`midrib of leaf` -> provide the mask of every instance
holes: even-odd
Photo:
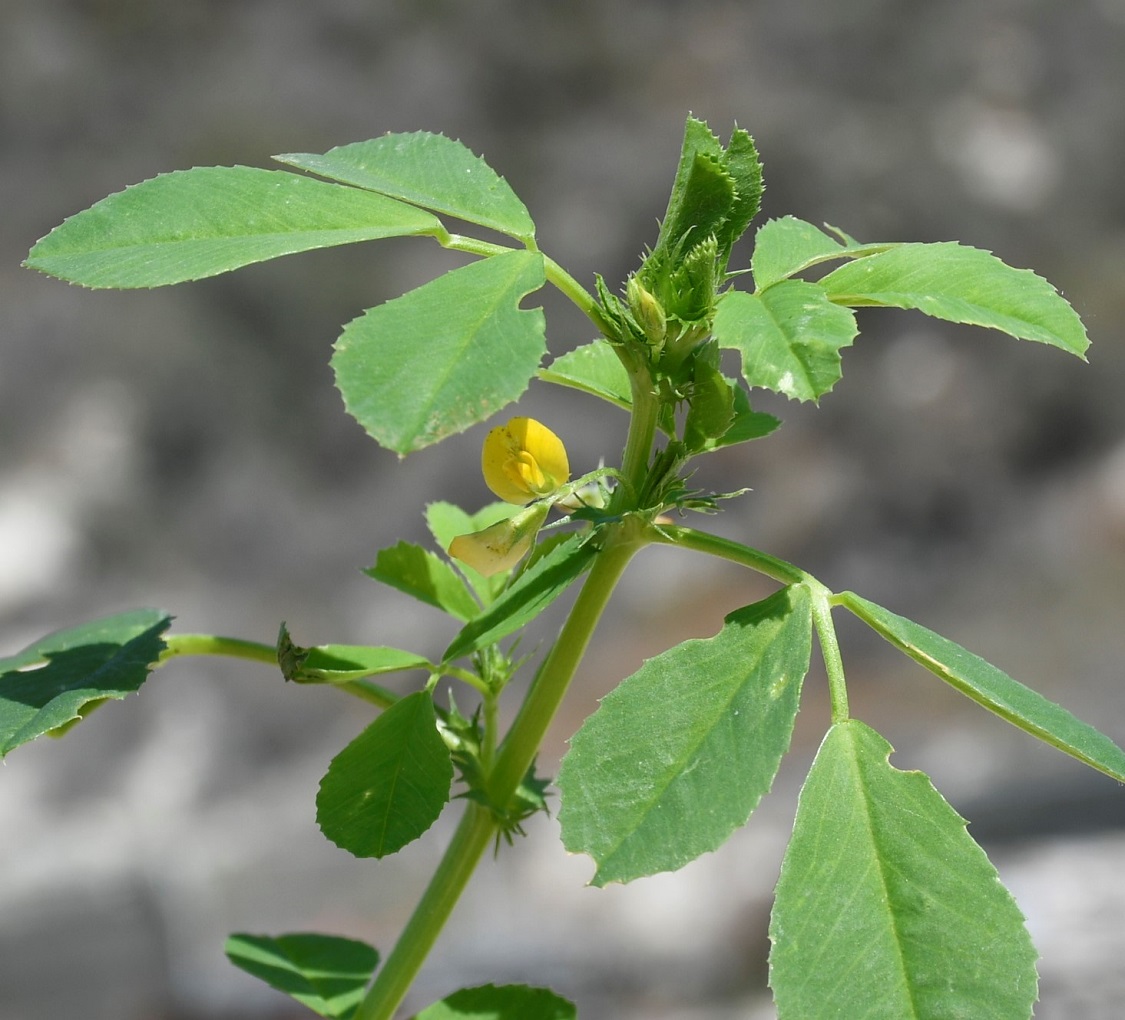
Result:
[[[910,975],[902,949],[902,940],[895,911],[892,907],[893,900],[878,836],[878,830],[873,821],[869,792],[860,770],[856,745],[850,730],[846,730],[849,749],[848,765],[854,782],[861,793],[864,828],[868,836],[871,847],[875,849],[875,865],[887,908],[895,951],[895,955],[906,996],[910,1000],[911,1014],[903,1020],[921,1020],[911,982]]]

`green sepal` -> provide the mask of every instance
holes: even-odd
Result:
[[[359,940],[313,933],[296,933],[274,936],[234,933],[226,941],[225,953],[232,964],[291,997],[315,1013],[330,1020],[350,1020],[364,996],[366,987],[379,962],[379,954],[373,947]]]
[[[549,813],[546,798],[550,780],[537,777],[534,761],[507,803],[498,803],[489,792],[487,773],[482,761],[483,730],[480,721],[480,706],[470,719],[465,717],[456,706],[451,693],[449,710],[437,709],[445,741],[450,748],[452,760],[466,788],[458,797],[471,800],[487,808],[496,820],[499,830],[496,836],[511,844],[515,835],[524,835],[523,822],[539,812]]]
[[[140,688],[158,661],[165,647],[162,636],[172,621],[171,615],[152,609],[125,613],[50,633],[14,655],[0,659],[0,758],[19,746],[47,733],[62,733],[107,699],[121,699]]]
[[[1036,995],[1035,952],[1019,910],[980,847],[970,838],[964,823],[921,772],[901,772],[888,763],[892,747],[876,732],[853,718],[832,726],[821,746],[800,795],[793,834],[783,862],[770,925],[770,979],[780,1020],[830,1020],[847,1017],[887,1020],[970,1017],[974,1020],[1028,1020]]]
[[[384,711],[334,758],[320,784],[316,800],[318,826],[329,840],[355,856],[382,858],[398,851],[428,830],[449,800],[453,771],[449,749],[439,733],[432,697],[426,690],[406,695]]]

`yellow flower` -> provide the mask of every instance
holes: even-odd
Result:
[[[513,568],[533,547],[539,530],[546,518],[548,511],[547,504],[538,504],[517,513],[509,519],[501,521],[481,531],[455,538],[449,548],[450,555],[468,565],[487,577]]]
[[[566,451],[560,439],[549,429],[534,419],[518,417],[490,431],[484,442],[482,452],[482,469],[485,481],[489,488],[504,501],[521,505],[554,492],[569,480],[570,470]]]

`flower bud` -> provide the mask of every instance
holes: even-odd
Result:
[[[626,295],[630,310],[651,344],[658,352],[664,343],[667,325],[665,312],[657,298],[640,283],[635,275],[628,279],[626,286]]]

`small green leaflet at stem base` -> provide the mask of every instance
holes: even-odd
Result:
[[[976,1020],[1027,1020],[1037,995],[1036,952],[1025,929],[1021,913],[982,850],[968,835],[964,822],[920,772],[901,772],[888,763],[892,747],[872,729],[854,719],[835,724],[828,732],[801,792],[793,835],[784,859],[771,920],[770,980],[780,1020],[823,1020],[862,1017],[866,1020],[933,1020],[960,1017]]]
[[[373,191],[432,211],[447,214],[526,241],[534,237],[535,226],[525,206],[502,177],[459,141],[428,132],[388,134],[376,139],[336,147],[321,155],[301,153],[277,155],[274,160],[338,181]]]
[[[250,264],[302,251],[397,236],[442,235],[445,229],[433,215],[383,196],[282,171],[238,166],[197,168],[167,173],[130,187],[65,220],[32,248],[25,266],[91,288],[148,288],[210,277]]]
[[[330,1020],[347,1020],[354,1014],[379,960],[379,954],[374,948],[358,940],[312,933],[297,933],[278,936],[265,936],[237,933],[227,939],[225,951],[232,964],[291,997],[317,1014]]]
[[[278,662],[285,680],[304,684],[345,683],[371,676],[431,667],[427,659],[412,652],[385,646],[325,645],[302,648],[293,643],[284,622],[280,629],[278,643]]]
[[[428,1007],[416,1015],[414,1020],[576,1020],[577,1012],[574,1005],[547,989],[518,985],[495,986],[486,985],[461,990]]]
[[[712,638],[689,640],[651,659],[610,693],[573,738],[559,773],[562,837],[566,850],[590,854],[598,865],[592,884],[599,886],[675,869],[720,846],[748,817],[770,787],[790,742],[803,680],[809,666],[811,638],[811,601],[807,587],[794,585],[726,617],[722,630]]]
[[[458,575],[446,561],[420,546],[401,541],[394,546],[378,551],[375,565],[363,571],[366,575],[443,611],[460,620],[470,620],[479,613],[480,608]]]
[[[851,611],[897,648],[956,689],[987,709],[1028,733],[1121,782],[1125,782],[1125,752],[1107,737],[1060,706],[1016,681],[998,668],[953,642],[852,592],[843,592],[834,600]]]
[[[477,261],[450,272],[402,296],[370,309],[346,326],[336,344],[332,365],[347,410],[379,444],[402,455],[421,449],[487,419],[524,393],[546,350],[544,314],[541,309],[520,309],[520,300],[546,283],[543,257],[535,252],[513,251]]]
[[[841,376],[840,350],[851,345],[858,331],[853,313],[848,309],[832,303],[818,284],[797,280],[785,280],[757,294],[731,290],[722,296],[714,320],[714,334],[721,348],[736,349],[741,353],[742,375],[751,388],[762,387],[800,401],[816,400],[831,389]]]
[[[1084,359],[1089,342],[1083,324],[1071,306],[1050,283],[1029,270],[1011,268],[990,252],[952,242],[903,244],[841,266],[819,281],[831,301],[854,307],[875,305],[914,309],[939,319],[1000,330],[1014,337],[1048,344]]]
[[[449,750],[439,734],[432,698],[428,692],[417,691],[402,698],[384,712],[333,759],[319,789],[316,800],[318,824],[328,840],[357,857],[383,857],[394,853],[423,834],[434,823],[449,799],[453,770]]]
[[[157,610],[139,610],[103,619],[49,634],[13,656],[0,659],[0,758],[24,743],[72,724],[106,699],[121,699],[141,688],[165,646],[161,636],[171,623],[171,616]]]

